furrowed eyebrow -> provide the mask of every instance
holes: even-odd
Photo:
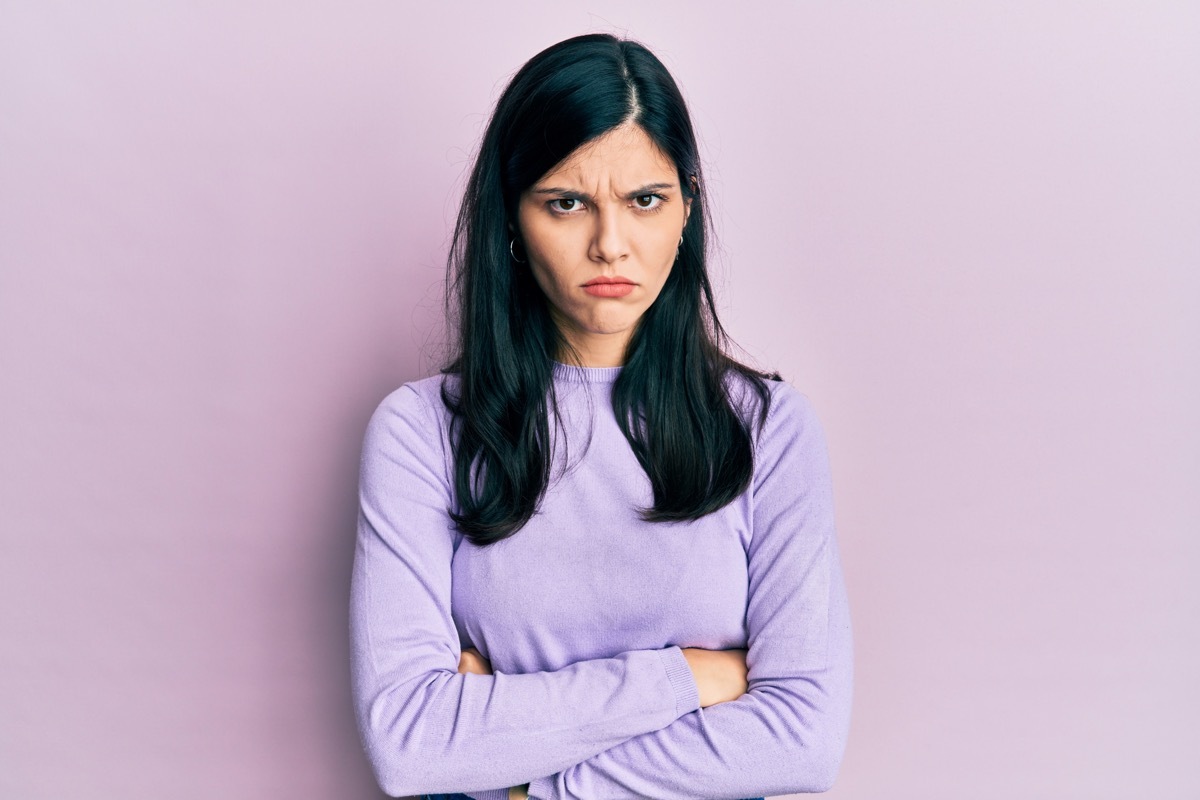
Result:
[[[587,194],[570,189],[556,187],[534,188],[531,193],[542,195],[553,195],[564,198],[579,199],[594,203],[594,199]],[[677,188],[677,184],[671,183],[656,183],[643,186],[628,193],[623,197],[627,200],[653,193],[657,191],[673,189]]]
[[[677,187],[677,184],[671,183],[654,183],[639,188],[627,194],[624,199],[631,199],[663,190],[673,189]]]
[[[548,187],[546,188],[540,188],[532,190],[534,194],[553,195],[578,199],[591,200],[589,196],[583,193],[568,189],[555,187]]]

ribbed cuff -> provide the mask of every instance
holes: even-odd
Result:
[[[666,671],[676,699],[676,718],[690,712],[700,708],[700,702],[698,688],[690,667],[680,647],[672,646],[658,651],[663,660]]]
[[[488,790],[468,793],[468,796],[476,800],[507,800],[509,791],[506,787],[505,789]]]
[[[528,793],[531,800],[558,800],[559,796],[554,776],[546,776],[530,782]]]

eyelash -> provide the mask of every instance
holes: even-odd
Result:
[[[660,194],[653,193],[634,196],[635,209],[641,213],[649,214],[661,211],[664,205],[668,201],[666,197]],[[552,214],[559,216],[571,216],[575,214],[576,209],[564,210],[555,205],[564,201],[570,201],[583,205],[583,201],[577,198],[564,197],[566,198],[557,198],[548,202],[548,206]],[[655,198],[659,201],[652,207],[641,207],[636,205],[637,201],[645,197]]]

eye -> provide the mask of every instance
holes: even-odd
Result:
[[[636,196],[634,200],[636,207],[641,210],[655,210],[665,200],[662,196],[655,194],[646,194]]]
[[[572,198],[558,198],[550,201],[551,210],[560,213],[567,213],[578,210],[582,204],[578,199]]]

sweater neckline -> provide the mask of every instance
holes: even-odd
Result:
[[[558,379],[581,383],[614,383],[622,370],[623,366],[607,367],[587,367],[565,364],[554,360],[553,365],[553,376]]]

